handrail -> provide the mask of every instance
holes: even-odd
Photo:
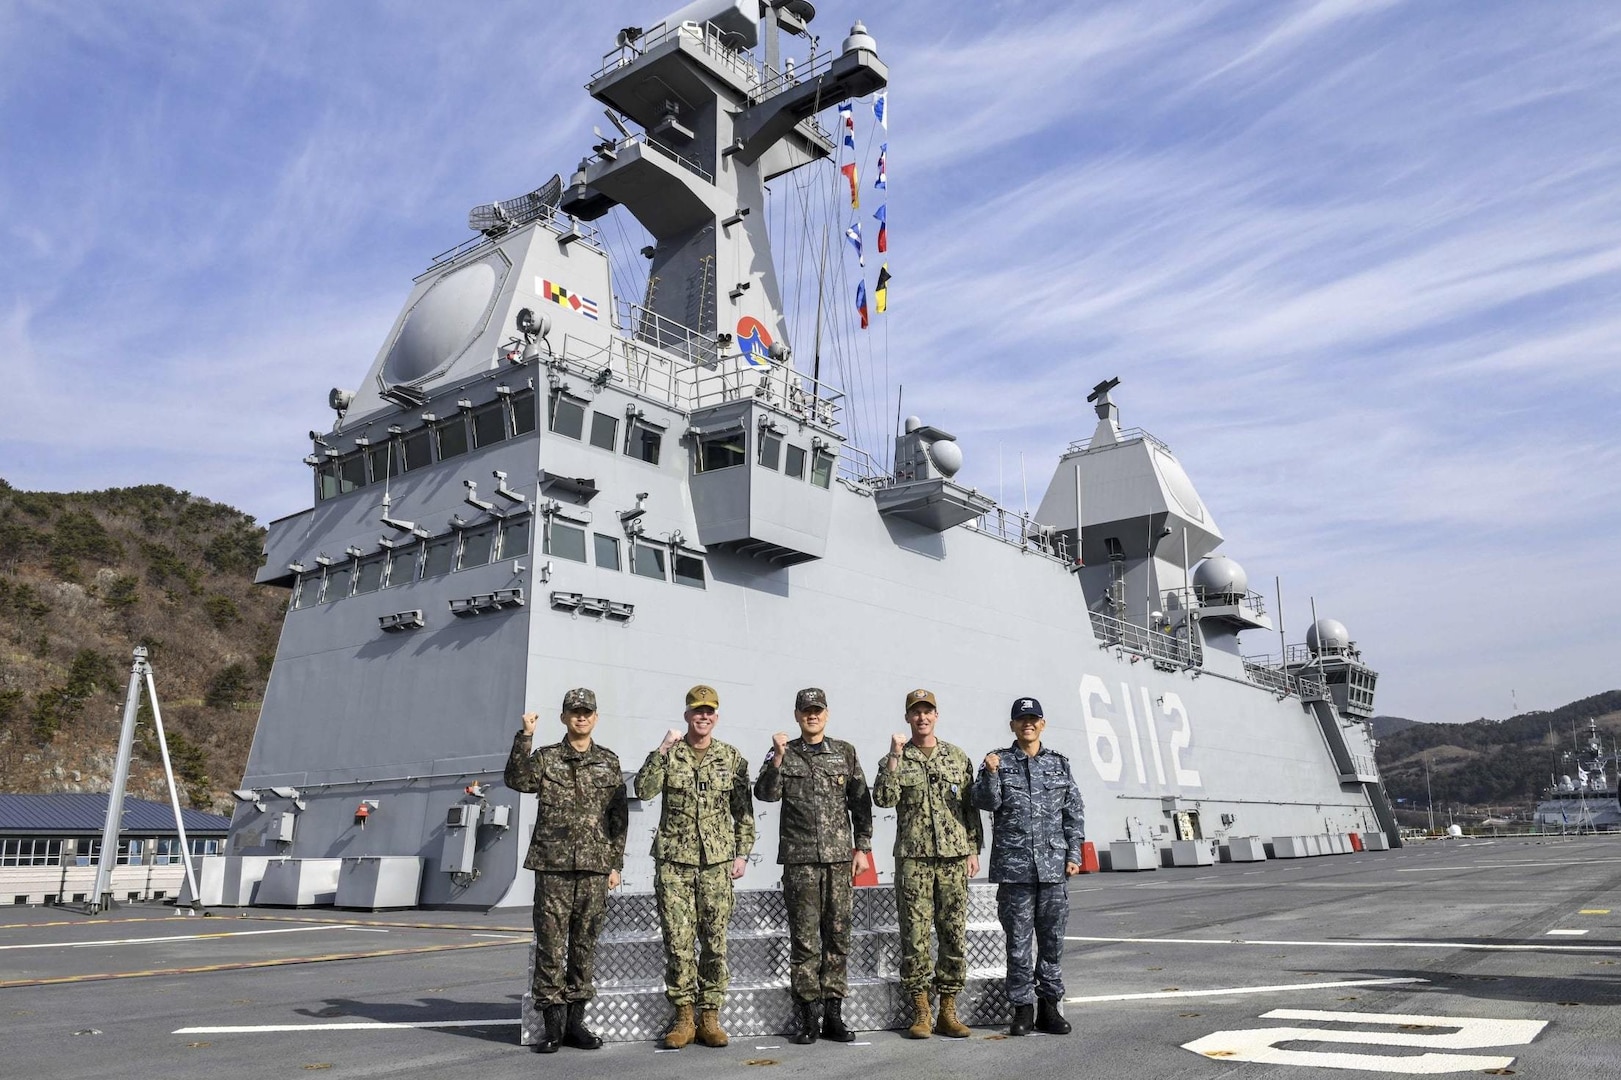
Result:
[[[1142,428],[1131,428],[1119,432],[1116,440],[1111,443],[1100,444],[1096,447],[1091,446],[1095,439],[1091,438],[1070,442],[1065,455],[1088,452],[1094,449],[1106,449],[1112,446],[1137,441],[1144,441],[1168,453],[1172,452],[1168,445]]]
[[[1157,662],[1188,668],[1202,666],[1202,646],[1195,640],[1168,634],[1129,622],[1101,612],[1090,612],[1094,633],[1103,645],[1116,645]]]

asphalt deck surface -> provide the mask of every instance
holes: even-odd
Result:
[[[1621,837],[1431,841],[1397,851],[1075,878],[1064,967],[1074,1035],[1007,1039],[996,1029],[976,1029],[973,1039],[911,1041],[894,1032],[863,1033],[856,1044],[797,1046],[776,1037],[735,1038],[729,1048],[662,1051],[644,1042],[539,1057],[519,1046],[516,1020],[525,972],[528,911],[381,913],[226,909],[190,918],[160,905],[128,905],[94,918],[59,909],[0,908],[0,1077],[160,1076],[166,1079],[330,1076],[626,1077],[813,1076],[828,1080],[872,1074],[927,1077],[1340,1077],[1378,1073],[1621,1079]]]

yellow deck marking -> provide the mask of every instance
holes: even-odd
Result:
[[[1578,914],[1587,915],[1607,915],[1611,913],[1611,909],[1605,908],[1593,908],[1589,909],[1581,909]]]

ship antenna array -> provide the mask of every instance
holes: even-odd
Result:
[[[180,855],[192,899],[192,906],[185,909],[188,915],[193,915],[200,898],[163,725],[153,672],[145,646],[135,646],[123,714],[119,745],[99,855],[98,868],[88,908],[89,914],[96,914],[112,908],[111,878],[117,857],[119,836],[140,700],[144,688],[150,706],[180,845]]]

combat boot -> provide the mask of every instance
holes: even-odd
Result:
[[[961,1022],[956,1013],[956,994],[941,994],[939,1005],[939,1016],[934,1028],[934,1033],[953,1038],[966,1038],[972,1034],[971,1030]]]
[[[591,1050],[600,1048],[603,1044],[603,1040],[584,1025],[585,1001],[573,1001],[567,1005],[567,1018],[562,1041],[564,1045],[578,1049]]]
[[[853,1042],[857,1036],[846,1027],[842,1018],[842,998],[828,998],[822,1002],[823,1012],[822,1037],[829,1040],[845,1043]]]
[[[1013,1009],[1013,1015],[1008,1034],[1010,1036],[1024,1036],[1030,1034],[1034,1028],[1034,1020],[1035,1006],[1031,1004],[1014,1004]]]
[[[1057,1035],[1069,1034],[1073,1027],[1063,1016],[1057,999],[1039,998],[1037,1010],[1036,1029],[1046,1034]]]
[[[913,997],[914,1020],[905,1033],[907,1037],[915,1039],[924,1039],[929,1038],[933,1029],[928,994],[924,991],[919,991]]]
[[[791,1042],[800,1045],[812,1044],[817,1039],[820,1020],[820,1002],[795,999],[796,1030],[791,1036]]]
[[[663,1037],[663,1047],[667,1049],[680,1049],[691,1043],[695,1036],[692,1003],[676,1005],[676,1015]]]
[[[709,1047],[723,1047],[729,1045],[729,1038],[727,1034],[720,1026],[718,1022],[718,1010],[705,1008],[700,1011],[696,1034],[698,1041]]]
[[[542,1014],[544,1029],[543,1037],[531,1046],[535,1053],[549,1054],[558,1052],[565,1024],[566,1007],[562,1005],[547,1004],[542,1007]]]

